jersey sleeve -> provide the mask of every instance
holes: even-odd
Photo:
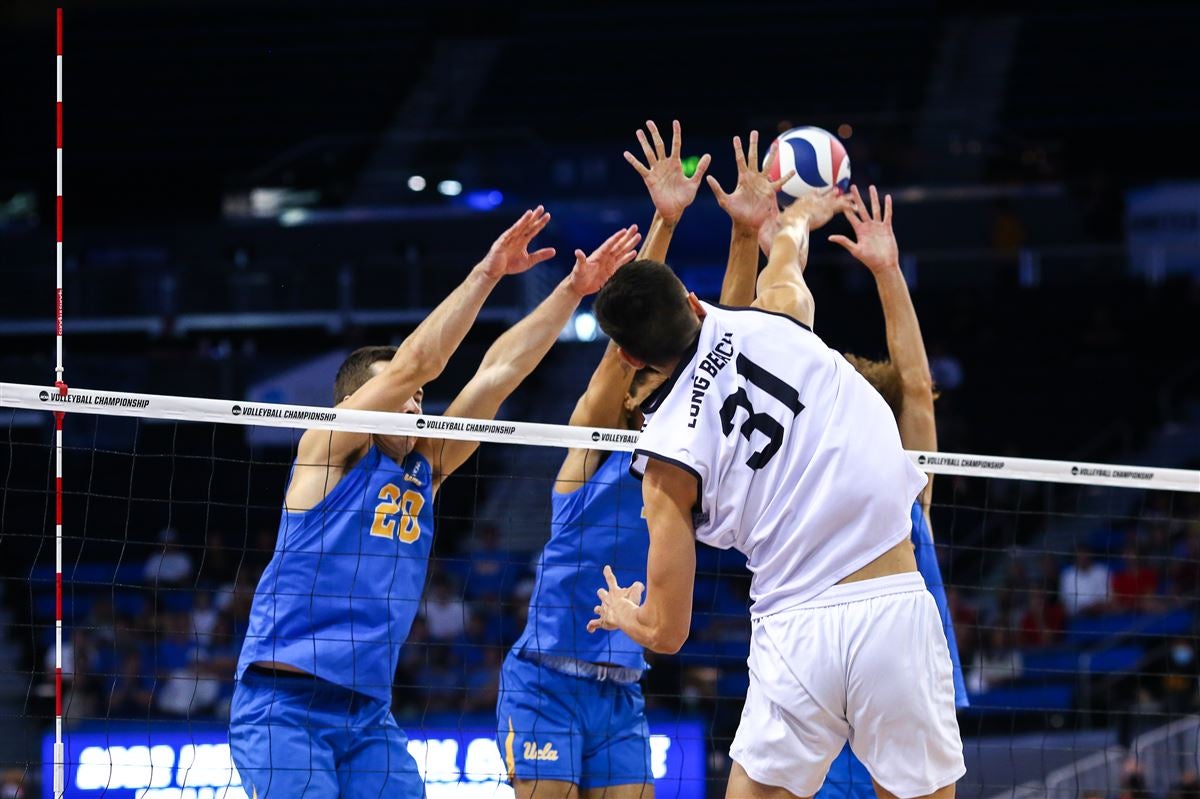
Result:
[[[687,435],[671,430],[669,417],[664,413],[656,416],[656,424],[648,424],[644,431],[634,452],[630,467],[631,474],[641,481],[651,458],[689,472],[697,481],[697,499],[692,511],[694,529],[699,534],[710,530],[713,517],[712,497],[713,477],[712,453],[705,452],[698,444],[705,438],[690,428]],[[732,545],[732,539],[722,547],[727,548]],[[723,546],[719,542],[713,546]]]

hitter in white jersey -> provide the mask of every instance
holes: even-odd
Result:
[[[843,357],[812,334],[813,300],[803,279],[810,234],[852,203],[849,197],[826,193],[797,200],[785,213],[752,308],[727,308],[701,303],[664,264],[641,260],[625,267],[599,292],[594,309],[601,326],[631,363],[669,376],[644,407],[649,417],[633,464],[643,474],[644,505],[650,533],[645,604],[640,583],[622,589],[607,568],[593,629],[619,629],[653,651],[673,653],[689,635],[696,540],[745,553],[752,576],[750,683],[741,723],[729,753],[734,761],[726,797],[811,797],[820,787],[831,762],[846,741],[871,773],[880,797],[950,797],[965,769],[955,711],[951,664],[935,603],[919,575],[910,541],[910,509],[926,480],[903,452],[894,417],[882,398]]]

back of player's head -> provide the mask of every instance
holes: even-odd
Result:
[[[352,394],[372,377],[371,367],[373,363],[390,361],[394,356],[398,348],[390,345],[375,345],[358,348],[343,361],[336,374],[334,386],[334,406],[341,402],[344,398]]]
[[[877,361],[852,354],[846,352],[845,357],[861,376],[867,380],[886,401],[898,421],[903,405],[903,392],[899,369],[889,360]]]
[[[649,260],[636,260],[619,269],[597,295],[593,310],[601,328],[629,355],[652,365],[662,365],[679,356],[693,341],[699,328],[699,319],[689,302],[686,287],[666,264]]]

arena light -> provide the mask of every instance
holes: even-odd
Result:
[[[413,175],[408,179],[407,184],[409,189],[415,192],[423,191],[427,185],[426,179],[420,175]]]
[[[589,312],[580,312],[575,317],[573,321],[575,335],[577,340],[587,342],[596,340],[598,332],[598,324],[594,315]]]
[[[437,185],[437,191],[442,194],[448,196],[457,196],[462,193],[462,184],[456,180],[442,180]]]
[[[466,194],[464,199],[467,206],[473,209],[481,211],[488,211],[493,209],[500,205],[503,201],[503,194],[497,190],[483,190],[481,191],[473,191]]]

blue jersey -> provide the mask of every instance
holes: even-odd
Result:
[[[948,646],[953,668],[955,702],[957,707],[967,707],[969,704],[955,632],[949,609],[944,585],[931,532],[920,502],[913,503],[911,512],[912,524],[912,538],[918,569],[925,581],[927,588],[937,604]]]
[[[627,586],[636,581],[644,582],[649,536],[642,510],[641,484],[628,473],[632,454],[613,452],[586,483],[570,494],[552,493],[551,536],[540,557],[525,630],[514,646],[514,653],[528,656],[547,655],[637,669],[646,669],[642,648],[621,631],[588,633],[585,626],[595,616],[596,590],[604,586],[603,566],[611,565],[621,585]]]
[[[239,680],[251,663],[262,661],[284,663],[351,690],[389,703],[399,654],[418,609],[423,590],[433,534],[432,474],[429,462],[420,454],[409,454],[400,465],[373,446],[318,505],[303,513],[284,510],[273,556],[256,590],[237,672]]]

